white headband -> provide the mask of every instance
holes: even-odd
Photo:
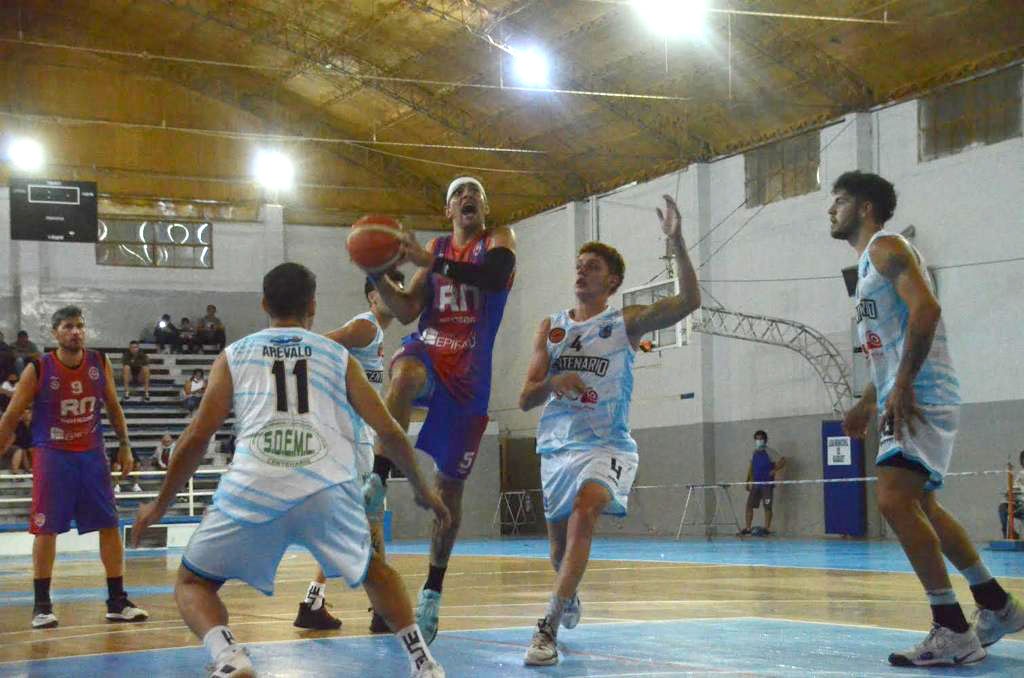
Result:
[[[445,205],[449,202],[453,194],[461,185],[469,183],[475,185],[478,189],[484,201],[487,201],[486,193],[480,181],[475,178],[467,176],[454,179],[449,185],[447,191]]]

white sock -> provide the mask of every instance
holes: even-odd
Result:
[[[413,672],[417,670],[427,662],[434,660],[427,645],[424,641],[418,625],[414,623],[396,632],[396,636],[407,653],[410,662],[410,666]]]
[[[310,605],[310,609],[314,611],[320,608],[323,604],[325,593],[326,583],[322,584],[316,581],[312,581],[307,592],[304,602]]]
[[[977,586],[992,580],[993,578],[990,572],[984,563],[979,559],[976,563],[960,571],[963,576],[967,579],[969,586]]]
[[[203,638],[203,642],[212,659],[216,661],[220,653],[236,642],[231,630],[226,626],[222,625],[211,628]]]

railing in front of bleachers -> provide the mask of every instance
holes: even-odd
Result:
[[[188,481],[187,488],[175,495],[176,499],[181,498],[187,498],[188,508],[188,516],[195,516],[197,504],[196,499],[204,497],[212,497],[216,490],[196,490],[195,485],[196,476],[222,476],[227,470],[226,466],[217,468],[199,468]],[[114,482],[123,482],[138,478],[165,477],[167,471],[159,470],[157,471],[135,471],[125,476],[119,473],[111,475]],[[154,491],[145,491],[139,492],[125,491],[117,494],[115,500],[154,499],[160,494]],[[0,497],[0,507],[19,504],[30,504],[32,500],[31,495],[19,497]],[[9,474],[0,476],[0,488],[3,481],[32,479],[32,474]],[[205,508],[204,504],[198,504],[201,508]]]

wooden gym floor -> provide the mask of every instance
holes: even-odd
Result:
[[[560,666],[528,670],[520,662],[536,619],[543,611],[553,577],[542,538],[459,543],[449,568],[442,605],[441,632],[431,648],[451,676],[659,676],[682,675],[817,676],[1024,675],[1024,634],[995,644],[984,663],[957,669],[909,670],[888,667],[887,653],[918,641],[930,623],[927,603],[898,546],[880,542],[747,540],[671,540],[599,538],[582,588],[583,622],[574,630],[560,632]],[[103,621],[105,586],[97,556],[71,554],[58,558],[52,594],[61,625],[55,630],[31,631],[31,567],[29,558],[0,558],[0,676],[88,676],[111,675],[201,676],[208,657],[180,619],[171,594],[181,550],[130,552],[125,583],[134,601],[152,614],[146,624],[116,625]],[[407,676],[406,661],[389,635],[369,637],[366,595],[334,581],[327,587],[331,611],[345,622],[340,632],[307,632],[292,627],[297,606],[315,569],[305,550],[291,550],[281,562],[273,598],[233,581],[222,589],[237,639],[250,645],[254,660],[264,676]],[[411,596],[421,586],[426,564],[424,543],[389,544],[389,559],[404,576]],[[1006,588],[1024,597],[1024,553],[982,553]],[[954,586],[968,613],[972,608],[969,590],[957,574]]]

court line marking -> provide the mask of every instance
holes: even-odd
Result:
[[[835,626],[881,630],[916,633],[926,633],[925,629],[912,629],[884,626],[861,624],[849,622],[827,622],[815,620],[797,619],[780,619],[778,618],[749,615],[735,618],[740,619],[749,619],[753,620],[790,622],[802,624],[815,625]],[[1005,636],[998,642],[1005,642],[1024,643],[1024,639],[1012,638]],[[920,671],[915,673],[920,676]]]
[[[90,653],[42,659],[20,659],[0,662],[0,666],[15,664],[29,664],[89,657],[155,652],[202,649],[201,641],[192,645]],[[356,638],[387,638],[386,634],[376,634],[365,633],[343,636],[323,636],[246,642],[242,645],[274,645],[284,643],[301,643],[324,640],[332,640],[343,641]],[[583,623],[592,626],[617,625],[640,623],[664,623],[684,621],[709,621],[727,619],[738,619],[742,617],[700,617],[698,618],[663,620],[635,620],[624,622],[603,622]],[[473,631],[502,631],[531,629],[533,625],[527,626],[518,625],[479,629]],[[231,627],[271,622],[277,620],[255,620],[247,622],[232,622]],[[438,632],[447,637],[451,634],[464,632],[468,630],[451,630]],[[114,631],[118,633],[136,631],[141,629],[131,629],[123,631]],[[91,635],[108,635],[106,634],[88,634]]]

